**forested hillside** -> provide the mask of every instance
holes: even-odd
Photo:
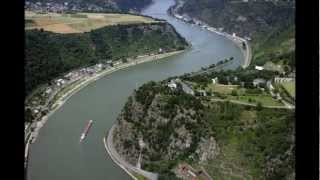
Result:
[[[186,14],[201,20],[216,28],[223,28],[223,31],[230,33],[235,32],[238,36],[245,37],[250,37],[252,40],[251,44],[253,48],[253,64],[264,65],[267,61],[271,60],[280,64],[284,63],[290,66],[295,60],[290,57],[294,57],[295,47],[295,1],[256,1],[248,0],[248,2],[240,0],[183,0],[184,4],[178,11],[181,14]],[[295,68],[293,64],[292,69]]]
[[[114,133],[114,144],[117,150],[128,163],[137,164],[141,148],[140,141],[144,142],[141,159],[142,168],[149,171],[160,173],[159,179],[176,179],[178,165],[186,162],[195,168],[204,167],[213,179],[257,179],[261,180],[274,179],[294,179],[294,167],[295,163],[294,156],[295,147],[294,142],[294,110],[264,108],[260,106],[252,107],[227,102],[216,102],[209,100],[214,97],[198,97],[187,94],[177,87],[174,91],[167,86],[168,79],[159,83],[151,82],[143,85],[129,98],[118,119]],[[249,76],[242,72],[241,76]]]
[[[110,26],[94,30],[87,33],[61,34],[37,30],[27,30],[25,33],[25,75],[26,95],[40,85],[46,83],[60,75],[75,68],[83,67],[110,60],[126,60],[127,57],[132,57],[152,53],[158,53],[160,47],[165,51],[183,50],[187,45],[185,39],[180,36],[170,24],[162,23],[123,25]]]

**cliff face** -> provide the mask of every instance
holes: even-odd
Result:
[[[148,168],[149,163],[160,161],[174,161],[181,159],[188,158],[203,162],[214,158],[220,152],[214,137],[209,133],[201,133],[201,131],[197,131],[197,127],[200,128],[201,114],[200,110],[202,105],[199,101],[190,95],[183,94],[176,96],[170,95],[170,89],[151,83],[141,87],[134,95],[130,97],[118,119],[116,127],[114,131],[114,143],[118,152],[129,162],[134,165],[136,164],[138,159],[140,150],[142,149],[142,166]],[[190,106],[183,106],[190,102],[194,104],[194,107]]]

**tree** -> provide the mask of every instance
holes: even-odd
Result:
[[[258,102],[256,106],[257,107],[257,111],[261,111],[263,108],[262,103],[260,102]]]
[[[232,90],[231,95],[234,96],[238,96],[238,94],[236,90]]]

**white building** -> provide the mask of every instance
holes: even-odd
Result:
[[[212,78],[212,83],[215,84],[219,83],[218,82],[218,78],[216,76],[213,80]]]
[[[121,61],[117,61],[112,64],[114,65],[120,65],[121,63]]]
[[[198,90],[198,92],[200,95],[201,96],[207,96],[207,94],[205,90]]]
[[[294,78],[287,78],[289,77],[283,78],[279,77],[275,77],[274,80],[275,83],[291,82],[294,81]]]
[[[265,69],[261,66],[255,66],[255,69],[260,71],[261,70]]]
[[[56,82],[57,85],[59,86],[64,84],[66,82],[62,79],[58,79]]]
[[[270,91],[274,90],[274,88],[270,80],[268,81],[267,82],[267,87]]]
[[[264,84],[267,82],[265,80],[261,78],[258,78],[253,80],[253,85],[256,87],[260,85],[260,84]]]
[[[168,85],[168,87],[172,90],[176,89],[177,87],[177,85],[172,79]]]

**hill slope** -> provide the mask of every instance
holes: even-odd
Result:
[[[239,36],[245,37],[247,36],[252,39],[253,55],[253,64],[263,65],[270,60],[278,64],[283,64],[287,65],[288,71],[292,71],[295,67],[293,58],[295,50],[295,26],[294,22],[295,16],[295,1],[250,1],[246,2],[238,0],[182,0],[183,5],[176,10],[180,14],[186,14],[190,16],[201,20],[216,28],[223,28],[224,31],[232,34],[234,32]]]
[[[252,107],[226,102],[215,102],[187,94],[180,90],[179,85],[176,91],[172,91],[167,85],[168,80],[160,82],[150,82],[142,86],[130,97],[118,118],[114,134],[114,143],[117,150],[127,162],[135,165],[139,158],[139,153],[142,147],[142,168],[149,171],[160,173],[160,179],[177,179],[174,170],[180,164],[186,162],[196,168],[204,167],[213,179],[233,178],[238,179],[292,179],[294,175],[294,112],[290,110],[278,109],[270,109],[258,107]]]
[[[41,84],[48,83],[53,79],[60,75],[76,68],[92,65],[99,63],[103,63],[109,60],[124,60],[128,57],[132,57],[152,53],[157,53],[161,47],[165,51],[183,50],[187,45],[185,39],[180,36],[171,25],[165,22],[158,23],[122,25],[110,26],[93,30],[87,33],[64,34],[60,34],[38,30],[27,30],[25,33],[25,81],[26,87],[25,91],[27,95]]]

